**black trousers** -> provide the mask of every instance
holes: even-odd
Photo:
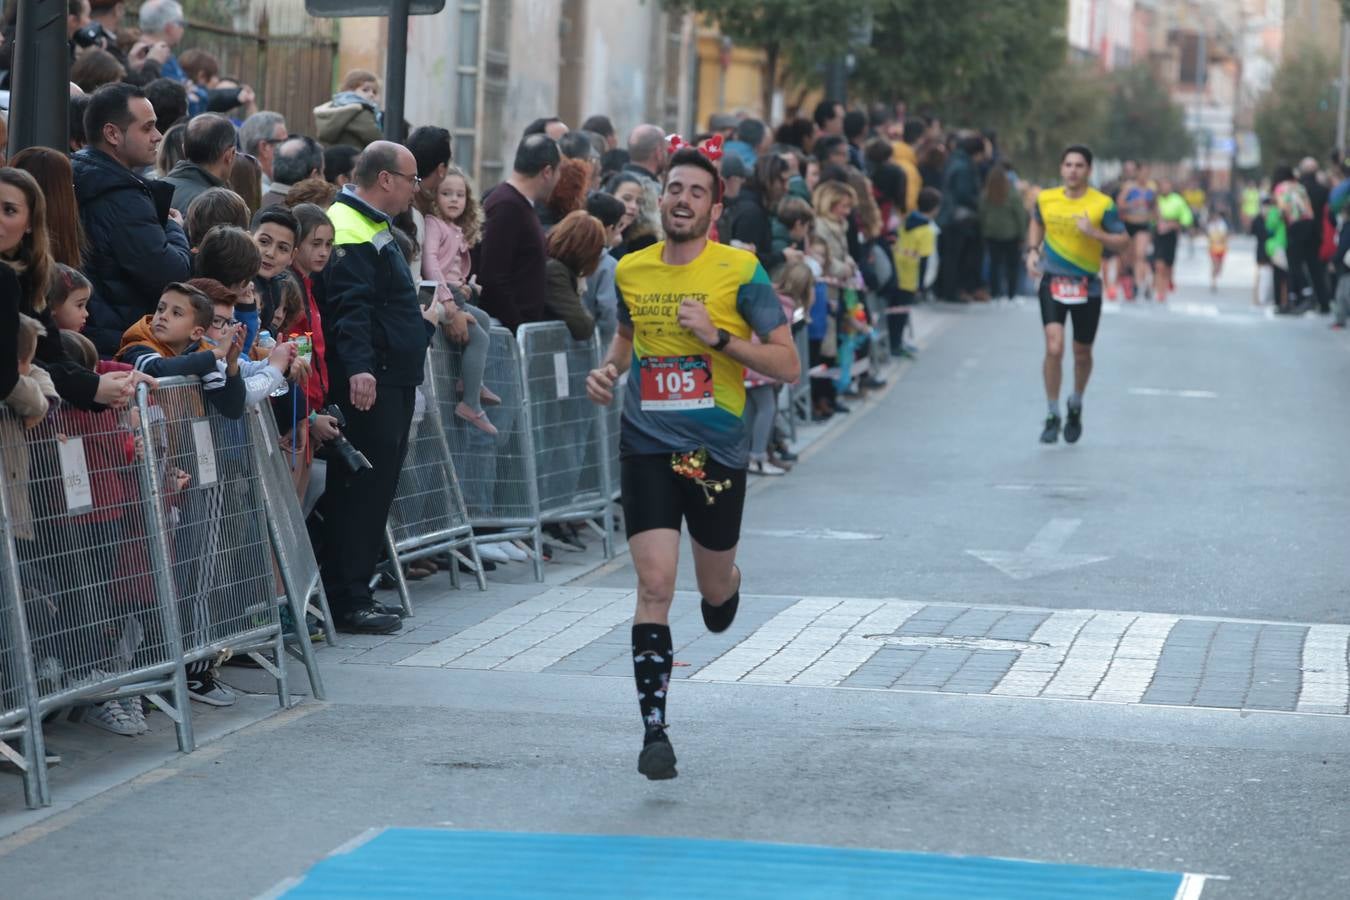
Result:
[[[954,301],[961,295],[976,292],[982,285],[981,271],[984,250],[977,218],[972,217],[959,221],[952,221],[939,235],[940,268],[938,274],[938,294],[943,300]]]
[[[1290,300],[1293,305],[1301,302],[1301,295],[1306,287],[1311,287],[1319,310],[1325,311],[1330,308],[1326,271],[1326,267],[1318,258],[1321,240],[1321,233],[1315,220],[1307,219],[1289,224],[1287,238],[1287,254],[1289,266],[1289,284]]]
[[[344,434],[369,460],[373,468],[352,474],[339,459],[330,460],[326,489],[320,504],[324,524],[321,575],[332,612],[336,618],[373,605],[369,584],[385,546],[384,537],[386,523],[408,447],[416,387],[378,385],[376,403],[364,413],[350,405],[349,389],[341,384],[332,391],[348,422]]]
[[[985,242],[988,250],[990,266],[989,271],[990,290],[992,296],[1012,298],[1016,296],[1021,270],[1020,239],[1007,240],[986,238]]]

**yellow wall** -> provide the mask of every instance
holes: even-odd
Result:
[[[719,112],[743,112],[751,116],[767,119],[768,110],[763,109],[764,53],[756,49],[733,47],[725,74],[725,103],[719,103],[723,75],[720,36],[710,30],[701,29],[698,38],[698,86],[695,119],[699,130],[706,130],[710,115]]]

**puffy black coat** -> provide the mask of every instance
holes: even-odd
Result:
[[[321,275],[314,279],[314,296],[321,312],[326,350],[325,360],[330,376],[330,397],[345,397],[351,375],[373,373],[378,385],[415,386],[422,384],[427,348],[435,328],[422,317],[416,281],[388,226],[389,217],[376,210],[350,192],[339,193],[329,213],[336,230],[334,251]]]
[[[85,334],[93,340],[101,355],[110,357],[117,352],[124,330],[143,316],[153,312],[165,284],[191,278],[191,257],[184,229],[167,217],[174,186],[161,182],[146,182],[106,154],[94,148],[86,148],[75,154],[72,160],[77,201],[88,244],[83,269],[94,287]]]

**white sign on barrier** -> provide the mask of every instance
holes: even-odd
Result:
[[[217,483],[218,477],[212,434],[209,420],[200,419],[192,422],[192,428],[198,472],[198,486],[204,486]]]
[[[569,379],[567,355],[564,351],[553,354],[556,388],[556,395],[558,399],[566,399],[569,395]]]
[[[93,498],[86,457],[82,437],[66,437],[56,443],[66,498],[67,510],[72,513],[85,511],[93,507]]]

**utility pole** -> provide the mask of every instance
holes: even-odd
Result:
[[[20,0],[18,5],[11,81],[8,152],[11,156],[20,150],[34,146],[45,146],[64,151],[68,148],[69,56],[66,29],[67,0]]]

